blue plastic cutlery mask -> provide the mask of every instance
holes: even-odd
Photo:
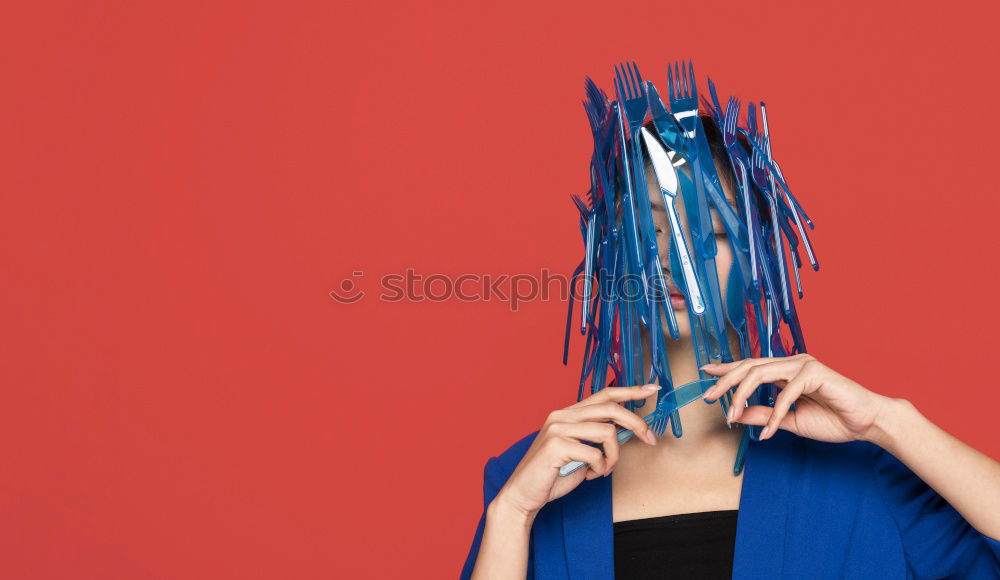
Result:
[[[799,271],[802,265],[801,245],[814,271],[820,268],[805,229],[814,227],[773,158],[765,105],[749,103],[742,123],[740,101],[731,96],[723,109],[709,78],[709,98],[699,94],[693,66],[686,62],[667,67],[667,99],[665,103],[653,83],[642,79],[634,62],[616,68],[613,101],[587,77],[584,106],[595,143],[590,166],[591,186],[585,197],[573,196],[579,214],[585,256],[574,273],[574,288],[582,288],[580,330],[586,337],[578,400],[607,386],[625,386],[654,382],[661,385],[667,399],[646,417],[659,435],[668,423],[677,438],[683,431],[677,409],[691,401],[677,401],[667,355],[671,339],[680,339],[679,317],[685,314],[697,368],[715,359],[725,362],[752,357],[783,356],[807,352],[794,303],[793,290],[802,299]],[[774,406],[775,385],[763,384],[748,403]],[[741,472],[749,438],[756,438],[760,430],[746,427],[733,472]],[[564,356],[566,362],[573,319],[573,299],[570,300]],[[732,265],[717,264],[721,243]],[[729,397],[720,398],[720,412],[727,413]],[[632,409],[643,406],[644,400],[628,403]],[[700,382],[715,378],[701,371]]]

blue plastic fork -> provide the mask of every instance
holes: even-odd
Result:
[[[815,271],[818,270],[819,266],[807,234],[802,224],[799,214],[795,211],[791,211],[792,216],[799,231],[811,263]],[[765,103],[761,101],[760,105],[761,111],[761,117],[767,160],[770,163],[777,169],[771,155],[770,134],[768,126]],[[769,175],[772,190],[777,191],[774,185],[775,173],[780,173],[780,171],[770,171]],[[783,188],[782,193],[789,205],[794,205],[788,193]],[[801,298],[801,284],[798,280],[797,269],[796,271],[797,284]]]
[[[717,381],[719,377],[714,377],[707,379],[700,379],[683,385],[665,393],[659,395],[655,409],[643,418],[644,422],[649,426],[655,436],[660,437],[664,433],[668,417],[672,415],[685,406],[700,399]],[[559,476],[567,476],[588,464],[581,461],[572,461],[560,467]],[[636,435],[629,429],[618,429],[617,434],[617,441],[621,445]]]
[[[641,238],[636,240],[635,249],[639,252],[645,251],[645,256],[640,256],[637,273],[643,282],[644,299],[639,306],[646,314],[645,320],[641,320],[649,330],[651,367],[648,381],[671,387],[672,381],[659,312],[667,309],[667,285],[660,260],[654,225],[648,209],[650,202],[646,182],[640,133],[649,108],[646,86],[636,65],[632,63],[616,67],[615,84],[619,100],[623,102],[629,125],[629,140],[632,156],[631,175],[625,177],[627,199],[632,200],[641,208],[637,225]],[[677,438],[683,434],[679,413],[671,415],[672,432]],[[672,312],[667,312],[671,335],[676,334],[676,323],[672,316]],[[629,200],[625,213],[627,217],[635,208]],[[650,289],[650,278],[656,291]]]
[[[685,132],[691,143],[687,150],[695,191],[682,192],[688,216],[692,242],[697,256],[698,276],[702,294],[706,299],[707,307],[703,320],[695,322],[693,326],[703,324],[707,332],[708,344],[696,350],[696,362],[700,366],[712,359],[721,358],[725,363],[733,360],[729,347],[714,257],[717,253],[707,198],[712,195],[712,188],[706,188],[706,183],[714,183],[718,180],[698,113],[698,100],[695,75],[691,63],[675,63],[672,69],[668,65],[668,96],[672,113]],[[714,199],[713,203],[719,212],[731,211],[724,199]]]
[[[787,269],[781,231],[779,224],[781,217],[779,213],[774,193],[769,187],[768,172],[764,165],[766,152],[765,154],[756,147],[751,156],[751,177],[754,183],[764,195],[770,208],[773,249],[779,276],[781,307],[781,311],[784,319],[789,320],[791,313],[791,298],[788,290]],[[748,131],[755,137],[757,136],[756,115],[756,106],[752,102],[748,109]]]

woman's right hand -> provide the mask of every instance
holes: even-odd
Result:
[[[551,412],[533,442],[495,499],[532,518],[545,504],[566,494],[579,485],[582,481],[611,473],[619,458],[618,426],[630,429],[648,444],[655,445],[656,437],[642,418],[618,403],[646,398],[660,390],[658,384],[630,387],[607,387],[571,406]],[[588,466],[566,476],[559,476],[559,468],[573,460],[585,462]],[[603,444],[604,453],[597,447],[586,445],[583,441]]]

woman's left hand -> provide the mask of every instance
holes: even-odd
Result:
[[[809,354],[804,353],[786,357],[751,358],[729,363],[714,363],[701,368],[706,372],[720,377],[715,385],[705,393],[705,400],[712,401],[734,386],[738,386],[734,392],[728,420],[749,425],[766,425],[760,436],[761,440],[768,438],[779,428],[815,440],[830,442],[844,442],[856,440],[870,440],[879,413],[888,408],[892,399],[869,391],[858,383],[834,371]],[[761,383],[772,383],[781,388],[773,408],[761,405],[745,407],[745,402]],[[793,401],[797,405],[795,411],[788,411]]]

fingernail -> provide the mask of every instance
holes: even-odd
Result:
[[[642,386],[643,390],[652,391],[658,390],[661,389],[661,385],[651,384],[650,384]]]
[[[714,402],[714,400],[712,400],[706,397],[706,398],[703,399],[706,403],[711,404],[715,403]]]
[[[769,432],[769,429],[766,425],[761,431],[759,439],[763,440],[764,439],[766,438]]]
[[[734,421],[736,412],[736,408],[735,406],[731,406],[727,412],[727,423],[731,423]]]

